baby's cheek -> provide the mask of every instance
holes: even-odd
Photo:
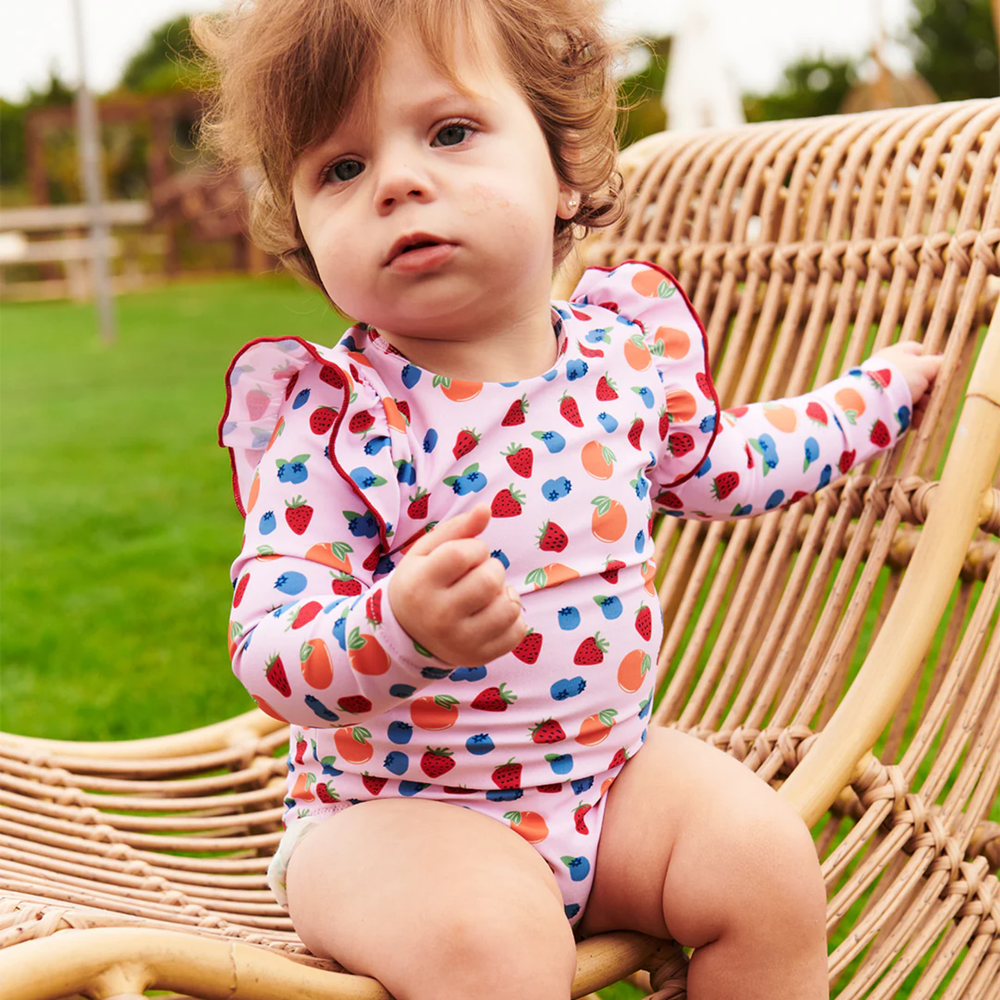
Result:
[[[477,183],[471,186],[468,196],[464,202],[464,213],[470,216],[479,216],[492,210],[507,211],[510,207],[510,202],[504,196],[488,185]]]

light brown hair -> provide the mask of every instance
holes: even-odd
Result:
[[[264,177],[250,202],[250,234],[256,243],[322,289],[315,263],[299,229],[291,193],[292,174],[299,156],[335,130],[357,104],[362,111],[370,108],[388,37],[403,26],[412,26],[422,40],[431,64],[462,93],[468,90],[454,74],[451,47],[460,27],[467,27],[471,38],[492,38],[510,76],[529,104],[544,135],[558,180],[581,193],[581,204],[573,220],[554,219],[554,269],[568,256],[574,240],[590,230],[615,224],[623,213],[622,179],[616,168],[619,106],[613,66],[627,45],[607,38],[602,20],[603,0],[245,0],[240,0],[231,13],[194,17],[191,34],[210,62],[215,82],[214,98],[201,127],[202,144],[229,165],[260,168]]]

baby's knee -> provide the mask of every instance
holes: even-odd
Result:
[[[575,938],[559,903],[546,895],[518,899],[515,895],[492,897],[488,906],[456,908],[438,915],[433,936],[437,938],[437,974],[432,967],[428,971],[427,985],[436,986],[427,996],[441,997],[440,967],[447,967],[449,986],[455,996],[540,998],[569,997],[577,966]],[[431,949],[421,948],[427,955]]]
[[[776,798],[773,809],[758,815],[742,828],[743,834],[738,840],[737,852],[743,867],[749,874],[747,891],[757,915],[767,914],[771,924],[784,926],[791,932],[801,931],[813,935],[825,928],[826,906],[826,892],[820,864],[810,832],[803,820],[782,800]]]

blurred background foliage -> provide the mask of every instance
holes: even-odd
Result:
[[[915,73],[941,101],[997,96],[1000,62],[989,0],[912,0],[912,13],[906,34],[892,40],[911,53]],[[823,55],[804,57],[787,66],[775,87],[769,93],[743,93],[742,100],[747,122],[831,115],[843,109],[847,97],[878,69],[868,51],[849,58],[833,58]],[[101,98],[146,97],[200,88],[206,81],[195,59],[187,16],[179,16],[157,27],[127,64],[116,87]],[[0,206],[26,203],[25,115],[32,108],[72,103],[73,90],[52,70],[47,88],[31,92],[23,103],[0,101]],[[646,42],[647,58],[621,83],[621,103],[632,109],[621,116],[622,147],[669,125],[661,102],[670,54],[670,38],[658,38]],[[148,137],[141,126],[104,126],[104,169],[109,198],[139,198],[148,195],[144,163]],[[80,201],[74,137],[69,129],[66,135],[54,134],[47,139],[52,203]],[[195,137],[189,128],[176,137],[179,150],[193,150]]]

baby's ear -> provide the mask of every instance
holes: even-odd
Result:
[[[579,210],[580,200],[580,192],[561,186],[557,214],[561,218],[567,220],[573,219]]]

